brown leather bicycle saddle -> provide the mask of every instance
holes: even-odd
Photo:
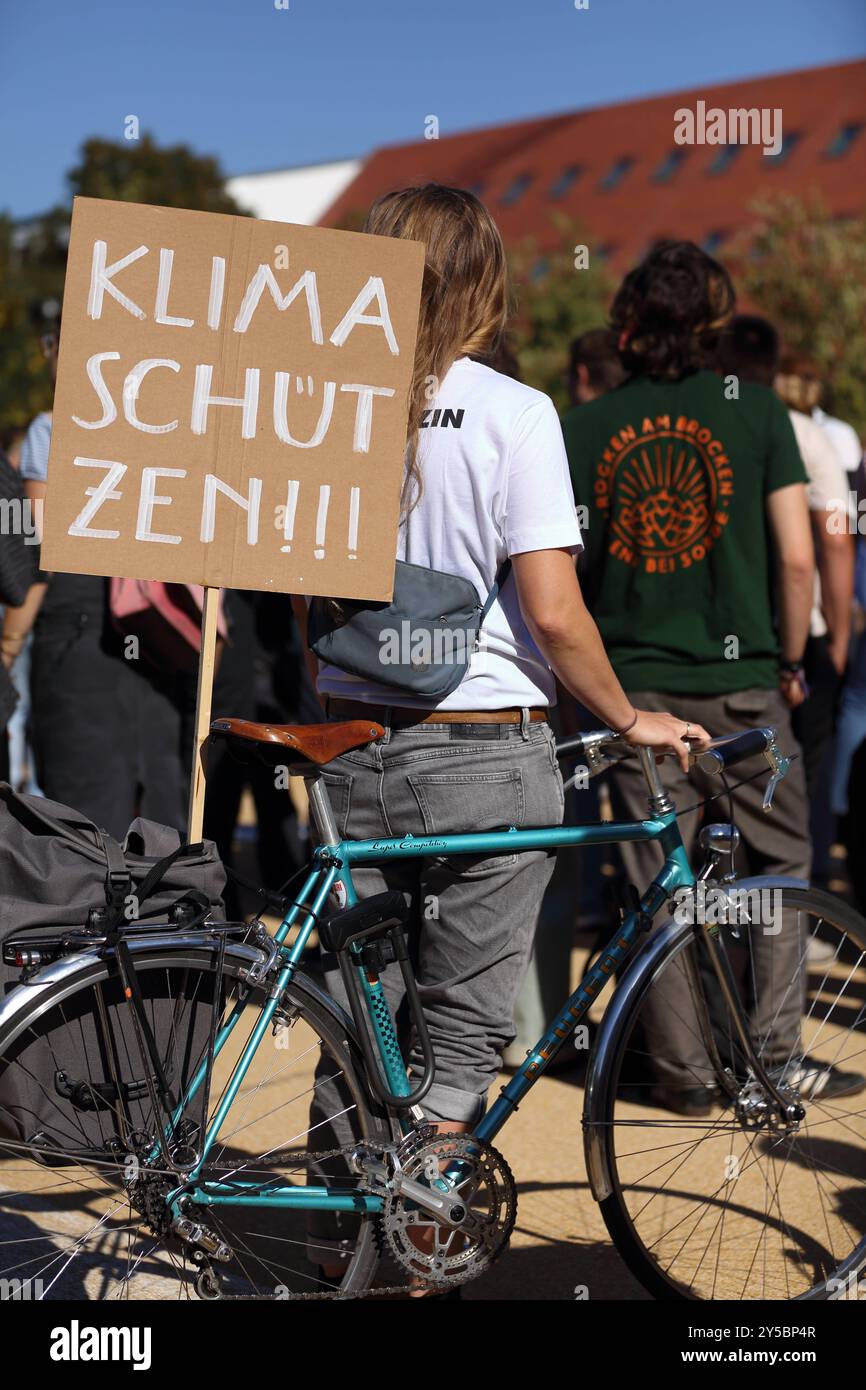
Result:
[[[382,737],[385,731],[383,726],[373,721],[361,720],[305,725],[278,725],[228,717],[211,721],[210,730],[212,735],[221,735],[248,745],[252,743],[269,746],[269,751],[281,750],[282,755],[320,765],[325,764],[344,753],[363,746]]]

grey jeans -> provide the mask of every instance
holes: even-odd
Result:
[[[353,879],[361,899],[388,888],[402,890],[411,909],[409,943],[423,1011],[436,1057],[436,1078],[422,1106],[431,1119],[475,1123],[484,1112],[487,1091],[499,1072],[502,1053],[514,1035],[513,1007],[529,961],[540,904],[554,864],[553,852],[532,851],[494,856],[418,859],[353,870]],[[429,724],[388,729],[382,740],[333,760],[323,773],[340,835],[353,839],[465,833],[561,824],[564,800],[553,735],[548,724],[526,722],[522,724]],[[400,1027],[405,1025],[402,979],[398,966],[390,966],[382,973],[383,988]],[[334,959],[323,957],[326,986],[345,1005],[345,992]],[[420,1051],[407,1036],[403,1051],[412,1072],[421,1073]]]
[[[422,1104],[430,1120],[475,1123],[484,1113],[487,1091],[499,1071],[502,1052],[514,1036],[514,1005],[529,962],[541,902],[554,865],[554,852],[533,851],[506,855],[409,860],[353,870],[353,881],[361,899],[388,888],[403,891],[410,906],[409,949],[436,1061],[435,1081]],[[563,789],[551,726],[526,720],[523,725],[445,724],[387,728],[384,739],[331,761],[323,772],[340,836],[355,839],[476,832],[561,824],[564,811]],[[351,1143],[358,1135],[351,1119],[351,1100],[335,1071],[334,1060],[323,1053],[317,1066],[310,1115],[310,1146],[320,1151]],[[356,1238],[357,1218],[351,1213],[313,1211],[308,1218],[309,1259],[324,1265],[348,1255]],[[410,1035],[400,967],[392,964],[381,976],[411,1074],[421,1074],[421,1056]],[[322,955],[324,983],[336,999],[349,1006],[335,957]],[[310,1182],[334,1180],[334,1159],[310,1166]]]
[[[778,786],[771,814],[762,812],[764,776],[747,783],[733,792],[733,815],[742,839],[736,871],[807,878],[811,855],[808,828],[808,806],[802,760],[797,759]],[[796,913],[785,913],[777,935],[754,931],[749,936],[753,1036],[761,1040],[764,1059],[785,1061],[798,1044],[803,997],[804,949]],[[689,1087],[713,1081],[683,966],[671,965],[649,991],[641,1016],[656,1077],[664,1084]],[[764,725],[775,725],[783,753],[797,752],[788,707],[776,690],[751,689],[720,696],[693,696],[635,690],[627,692],[635,708],[668,712],[703,725],[713,737]],[[613,809],[616,818],[639,819],[647,814],[647,788],[636,759],[619,762],[609,773]],[[670,758],[658,770],[678,810],[723,790],[720,779],[694,768],[688,778]],[[643,892],[661,867],[663,853],[657,844],[635,842],[618,846],[627,878]],[[701,816],[697,809],[678,819],[684,845],[693,863]],[[729,820],[727,797],[707,806],[707,820]],[[758,770],[763,762],[753,758],[730,771],[731,783]]]

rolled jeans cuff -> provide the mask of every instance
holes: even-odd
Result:
[[[473,1092],[461,1090],[434,1082],[422,1103],[426,1115],[431,1121],[442,1122],[450,1121],[474,1125],[481,1119],[485,1111],[485,1097]]]

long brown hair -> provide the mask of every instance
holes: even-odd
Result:
[[[364,226],[365,232],[422,241],[426,251],[413,376],[410,391],[407,436],[409,455],[403,498],[410,510],[421,495],[422,481],[418,458],[419,430],[423,414],[456,357],[464,355],[483,355],[495,351],[505,327],[508,311],[507,269],[504,248],[497,225],[479,200],[471,192],[433,183],[386,193],[372,205]]]

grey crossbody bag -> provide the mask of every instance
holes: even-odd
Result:
[[[321,598],[312,599],[308,617],[308,644],[319,660],[371,682],[435,703],[455,690],[466,674],[473,651],[478,649],[482,624],[511,570],[511,560],[505,560],[483,605],[472,583],[463,577],[397,560],[393,596],[390,603]]]

